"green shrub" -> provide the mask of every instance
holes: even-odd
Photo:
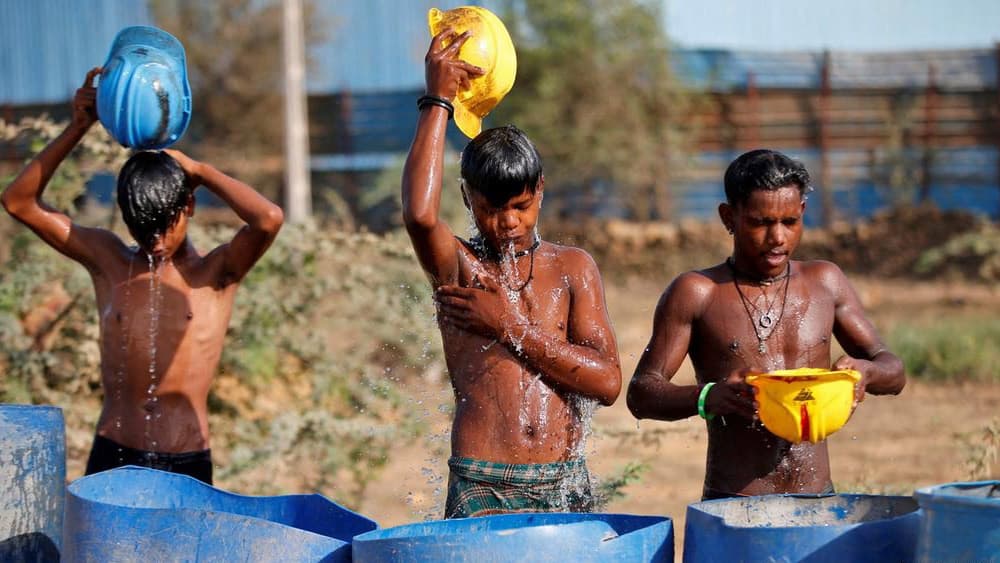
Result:
[[[981,282],[994,283],[1000,281],[1000,230],[992,224],[984,221],[972,232],[962,234],[922,253],[914,267],[915,272],[922,275],[936,275],[947,274]]]
[[[946,380],[950,379],[1000,382],[1000,325],[1000,319],[991,318],[985,319],[966,318],[961,321],[942,320],[935,323],[916,326],[898,326],[889,337],[890,348],[903,360],[907,373],[912,376],[934,380]]]

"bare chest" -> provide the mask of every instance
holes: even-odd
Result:
[[[692,338],[692,360],[706,366],[730,369],[745,367],[771,370],[810,366],[826,366],[829,362],[829,354],[835,311],[832,296],[801,278],[793,278],[789,283],[770,287],[723,285],[716,288],[716,295],[694,327]]]

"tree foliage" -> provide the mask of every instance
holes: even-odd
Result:
[[[493,122],[517,124],[535,141],[544,159],[548,191],[557,193],[562,201],[575,200],[574,207],[600,204],[600,193],[613,191],[628,214],[637,219],[669,216],[670,202],[668,183],[673,167],[682,162],[681,149],[690,133],[681,122],[696,98],[682,88],[670,67],[668,39],[663,31],[659,3],[643,0],[508,0],[504,17],[518,53],[518,77],[514,88],[498,108]]]

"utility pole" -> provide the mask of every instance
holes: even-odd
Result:
[[[290,223],[301,223],[311,215],[311,198],[308,127],[306,106],[304,36],[301,0],[283,0],[283,37],[285,124],[285,159],[286,163],[285,186],[285,211]]]

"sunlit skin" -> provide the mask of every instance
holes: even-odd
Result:
[[[616,344],[607,313],[601,280],[594,261],[584,251],[543,241],[535,252],[516,258],[511,253],[530,249],[534,242],[536,224],[544,189],[543,181],[496,208],[470,186],[463,186],[463,194],[492,256],[509,255],[502,260],[478,255],[458,240],[449,226],[438,219],[448,111],[434,105],[421,111],[414,140],[403,172],[402,189],[405,223],[418,258],[434,289],[444,349],[457,404],[452,433],[452,455],[504,463],[546,463],[570,459],[579,443],[583,425],[571,397],[578,396],[605,404],[612,404],[620,392],[621,378]],[[427,92],[452,100],[460,87],[482,71],[455,58],[467,35],[457,36],[447,29],[434,38],[426,58]]]
[[[3,192],[2,201],[6,210],[59,252],[83,265],[92,276],[99,316],[102,383],[105,397],[96,433],[131,448],[169,453],[197,451],[210,448],[207,409],[208,392],[218,365],[236,290],[241,280],[275,238],[283,221],[281,209],[247,185],[177,151],[167,151],[181,166],[192,186],[203,185],[228,204],[245,223],[231,241],[204,255],[187,239],[187,223],[194,210],[193,199],[150,249],[130,247],[111,231],[77,225],[68,216],[44,203],[40,198],[53,172],[96,121],[94,77],[101,69],[93,69],[73,98],[73,118],[66,130],[43,150]]]
[[[791,444],[769,433],[754,417],[755,405],[753,389],[743,381],[747,373],[802,367],[831,368],[831,337],[835,336],[847,353],[832,363],[834,369],[856,369],[863,375],[855,396],[859,402],[866,394],[898,394],[906,384],[901,361],[887,350],[864,312],[857,295],[840,269],[830,262],[790,260],[802,236],[805,202],[797,185],[771,190],[754,190],[744,204],[722,204],[718,211],[725,226],[734,233],[733,258],[741,291],[762,311],[772,302],[777,313],[784,301],[784,312],[766,340],[766,352],[759,353],[757,336],[735,287],[732,270],[725,262],[706,269],[682,274],[663,292],[655,312],[653,334],[639,362],[628,390],[628,406],[636,417],[673,421],[697,415],[697,398],[704,383],[717,382],[707,395],[706,412],[717,415],[708,425],[709,435],[705,483],[706,489],[728,494],[818,493],[832,485],[827,442]],[[675,385],[671,380],[688,354],[696,372],[697,385]],[[782,276],[790,265],[786,301],[783,297],[783,279],[766,286],[755,281]]]

